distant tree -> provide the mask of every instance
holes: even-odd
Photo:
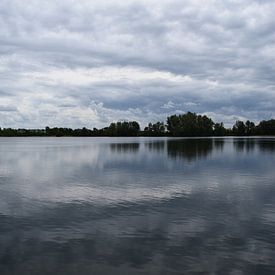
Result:
[[[46,135],[50,135],[50,127],[46,126],[45,129]]]
[[[212,120],[205,115],[203,116],[199,115],[197,116],[198,130],[198,135],[207,136],[209,136],[213,134],[213,128],[214,124]]]
[[[214,124],[212,120],[206,116],[202,116],[195,113],[193,113],[189,112],[184,114],[178,115],[173,115],[167,118],[167,128],[169,132],[172,136],[209,136],[213,134],[213,128]]]
[[[164,136],[165,134],[166,129],[164,123],[162,122],[158,122],[153,124],[150,122],[147,127],[144,128],[144,131],[145,135],[154,136]]]
[[[214,125],[214,129],[213,134],[216,136],[225,136],[227,133],[227,131],[224,126],[222,122],[220,123],[215,123]]]
[[[232,130],[234,135],[240,136],[244,136],[246,133],[246,127],[243,121],[239,121],[238,119],[234,125]]]
[[[261,135],[275,135],[275,120],[273,119],[265,121],[261,121],[257,127],[257,133]]]
[[[138,123],[139,122],[133,121],[130,122],[125,121],[121,122],[111,123],[110,126],[105,129],[104,130],[104,135],[111,136],[137,136],[140,130],[140,127]]]
[[[248,120],[247,120],[245,124],[245,134],[248,135],[254,135],[256,132],[256,128],[255,123]]]
[[[214,123],[211,118],[204,115],[197,115],[196,113],[188,112],[187,113],[178,115],[172,115],[167,118],[167,126],[162,122],[150,123],[144,129],[144,131],[140,131],[139,123],[135,121],[126,121],[114,122],[109,125],[109,127],[105,127],[101,129],[93,128],[93,130],[84,127],[79,129],[63,128],[55,127],[51,128],[48,126],[43,129],[24,129],[0,128],[0,135],[3,136],[136,136],[140,135],[151,136],[162,136],[166,135],[177,136],[208,136],[217,135],[215,136],[232,135],[240,136],[249,135],[275,135],[275,119],[261,121],[256,127],[255,123],[248,120],[244,123],[243,121],[237,121],[231,129],[225,129],[223,123]]]

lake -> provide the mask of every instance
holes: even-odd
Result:
[[[48,138],[0,138],[0,274],[169,274],[275,274],[275,137],[255,138],[200,138],[196,139],[166,138]]]

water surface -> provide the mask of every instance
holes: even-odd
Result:
[[[275,274],[275,138],[203,138],[199,139],[161,138],[69,138],[0,138],[0,274],[186,274]]]

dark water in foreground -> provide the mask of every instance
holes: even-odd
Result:
[[[275,138],[175,139],[133,138],[0,138],[0,274],[250,274],[275,274]]]

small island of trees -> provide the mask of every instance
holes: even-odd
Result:
[[[223,136],[243,136],[266,135],[275,135],[275,119],[267,120],[262,120],[257,126],[254,122],[247,120],[246,122],[240,121],[236,121],[232,128],[225,128],[223,123],[214,123],[213,120],[205,115],[200,115],[190,112],[183,114],[177,114],[167,117],[166,123],[162,122],[150,123],[142,130],[141,129],[139,123],[135,121],[125,121],[113,122],[107,127],[100,129],[95,128],[91,129],[86,128],[76,129],[57,127],[45,127],[45,129],[24,129],[0,128],[0,136],[79,136],[149,136],[163,136],[184,137]]]

